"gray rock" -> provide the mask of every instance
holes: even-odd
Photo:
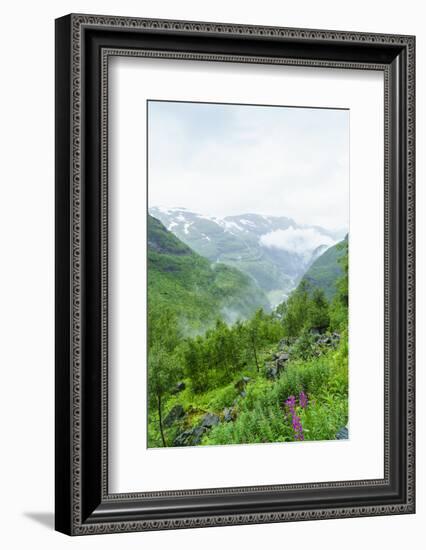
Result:
[[[345,425],[345,427],[340,428],[336,435],[336,439],[339,440],[344,440],[348,439],[349,435],[348,429]]]
[[[179,382],[172,391],[171,393],[174,394],[176,394],[184,390],[185,390],[186,386],[185,382],[181,381],[183,382]]]
[[[207,413],[203,418],[201,423],[201,427],[208,428],[210,428],[220,423],[220,417],[215,414],[211,413]]]
[[[278,375],[278,370],[277,366],[273,365],[266,365],[265,372],[267,378],[272,380],[276,378]]]
[[[242,378],[235,383],[235,387],[238,391],[239,393],[243,392],[247,383],[252,379],[248,378],[250,377],[244,376]]]
[[[173,446],[185,446],[200,445],[203,435],[208,429],[202,426],[198,426],[189,430],[185,431],[181,433],[175,438],[173,442]]]
[[[287,353],[280,353],[277,358],[276,363],[278,367],[283,367],[285,362],[289,360],[289,354]]]
[[[203,435],[207,430],[207,428],[202,426],[196,426],[192,431],[191,441],[190,445],[198,445],[202,442],[201,441]]]
[[[181,433],[177,435],[173,442],[173,446],[186,446],[190,444],[191,434],[192,436],[192,430],[190,430]]]
[[[178,404],[173,407],[168,414],[164,420],[164,426],[167,427],[171,427],[176,421],[181,419],[185,416],[185,412],[182,406]]]
[[[292,339],[288,337],[280,340],[278,345],[280,350],[283,351],[289,346],[292,344]]]
[[[235,409],[232,407],[228,407],[224,409],[223,413],[225,422],[230,422],[234,420],[235,414]]]

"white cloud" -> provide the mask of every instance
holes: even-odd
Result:
[[[290,227],[285,230],[276,230],[265,234],[260,237],[260,242],[265,246],[271,248],[275,248],[303,255],[311,253],[318,247],[322,245],[329,247],[335,244],[335,241],[328,236],[321,233],[317,230],[313,228],[309,228],[303,229]]]
[[[149,102],[149,205],[162,207],[182,206],[205,215],[221,217],[251,213],[290,217],[300,224],[321,226],[328,229],[347,231],[349,206],[349,111],[326,109],[267,107],[159,102]]]

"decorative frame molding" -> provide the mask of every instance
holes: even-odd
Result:
[[[72,535],[134,531],[410,513],[414,513],[414,388],[414,284],[415,60],[415,39],[411,36],[386,35],[300,29],[84,15],[70,15],[56,21],[56,416],[56,529]],[[385,474],[383,480],[372,480],[148,493],[108,494],[107,442],[108,368],[107,340],[108,300],[108,142],[108,58],[116,55],[181,59],[362,69],[383,71],[385,80],[385,386]],[[180,512],[172,507],[177,497],[188,499],[187,511]],[[213,498],[217,509],[212,513],[203,512]],[[162,500],[162,510],[154,512],[152,506]],[[321,503],[320,494],[328,497],[330,504]],[[210,39],[208,47],[202,45],[205,39]]]

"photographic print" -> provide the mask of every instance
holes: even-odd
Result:
[[[348,336],[349,188],[349,109],[229,104],[149,100],[147,104],[148,188],[147,249],[148,271],[148,448],[238,444],[283,443],[348,439]]]

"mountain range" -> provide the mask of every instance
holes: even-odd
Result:
[[[247,275],[267,297],[270,307],[274,307],[286,298],[317,258],[343,238],[343,233],[334,233],[318,226],[300,225],[290,218],[282,216],[267,216],[250,213],[219,218],[206,216],[183,208],[165,208],[153,207],[148,210],[154,218],[161,221],[165,228],[200,256],[207,259],[212,264],[225,264]]]
[[[249,317],[258,308],[269,309],[269,304],[264,293],[249,276],[228,265],[210,261],[195,252],[172,233],[157,219],[148,215],[147,233],[148,239],[148,298],[150,315],[162,310],[171,310],[177,318],[184,319],[187,332],[196,333],[211,325],[220,317],[232,324],[239,318]]]

